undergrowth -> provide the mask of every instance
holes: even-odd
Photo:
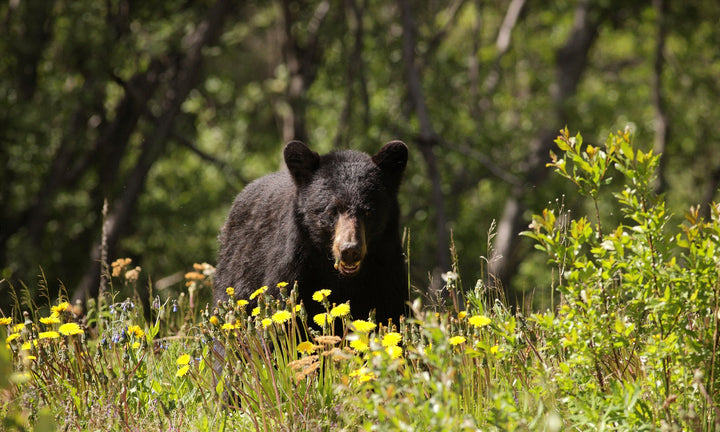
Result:
[[[23,295],[12,317],[0,318],[0,409],[4,430],[256,430],[260,431],[349,430],[436,430],[441,431],[502,430],[663,430],[720,431],[719,286],[720,206],[712,204],[709,221],[701,219],[698,207],[691,208],[677,227],[651,186],[659,157],[633,148],[628,131],[612,134],[602,146],[584,145],[579,134],[571,138],[566,128],[555,141],[562,152],[549,164],[594,203],[595,214],[574,219],[561,209],[547,209],[534,217],[527,233],[557,269],[560,301],[555,309],[533,314],[512,313],[481,280],[469,292],[458,293],[457,272],[446,273],[448,307],[433,312],[416,299],[410,316],[397,323],[379,324],[370,317],[352,317],[352,304],[329,304],[327,290],[318,289],[313,298],[325,306],[325,313],[309,317],[297,299],[297,287],[282,282],[276,299],[262,286],[249,298],[211,305],[200,305],[198,293],[211,290],[213,267],[200,263],[186,275],[186,289],[177,297],[152,302],[152,323],[145,324],[136,299],[117,299],[118,288],[136,285],[141,269],[122,259],[113,263],[110,289],[96,302],[74,306],[61,299],[39,308]],[[598,204],[612,175],[620,176],[625,186],[612,197],[624,216],[622,223],[606,227]]]

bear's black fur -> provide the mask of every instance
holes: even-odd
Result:
[[[226,287],[234,287],[236,298],[248,298],[251,293],[264,285],[275,289],[278,282],[297,283],[300,296],[310,317],[324,311],[322,305],[312,299],[312,294],[319,289],[331,289],[330,302],[338,304],[349,300],[353,318],[366,318],[373,308],[380,323],[392,318],[395,323],[404,312],[408,296],[408,286],[399,229],[398,190],[407,161],[408,149],[400,140],[388,143],[374,156],[355,151],[340,151],[320,156],[301,143],[293,140],[283,149],[287,169],[263,177],[251,183],[237,196],[220,234],[220,246],[215,278],[215,300],[227,299]]]

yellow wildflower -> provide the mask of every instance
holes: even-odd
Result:
[[[299,304],[297,305],[296,305],[294,309],[296,313],[301,311],[302,307],[303,306]]]
[[[321,302],[331,294],[331,290],[327,289],[322,289],[317,291],[312,295],[312,299],[318,302]]]
[[[462,320],[467,316],[467,312],[465,311],[460,311],[457,315],[458,320]]]
[[[308,341],[304,341],[299,344],[298,343],[297,350],[298,352],[307,354],[311,353],[315,351],[315,347],[314,344]]]
[[[0,325],[10,325],[12,322],[12,318],[8,318],[10,317],[6,318],[0,318]]]
[[[20,334],[18,333],[14,333],[6,337],[6,343],[8,343],[8,344],[14,340],[19,338],[20,336]]]
[[[403,350],[401,347],[397,346],[389,346],[387,347],[386,348],[386,352],[390,355],[391,359],[396,359],[402,356],[403,354]]]
[[[45,331],[47,332],[42,332],[38,333],[39,339],[45,339],[49,338],[51,339],[55,339],[60,337],[59,333],[55,331]]]
[[[359,339],[351,341],[350,345],[355,351],[360,352],[366,352],[370,349],[367,343]]]
[[[400,342],[402,339],[402,337],[399,333],[395,332],[390,332],[385,335],[382,340],[382,346],[386,347],[397,346]]]
[[[358,379],[358,381],[362,382],[366,382],[372,380],[376,378],[375,374],[367,367],[363,367],[358,369],[351,372],[349,377],[354,377]]]
[[[77,323],[67,323],[62,325],[61,325],[58,330],[60,333],[66,336],[84,333],[84,332],[79,326]]]
[[[40,322],[47,325],[58,324],[62,322],[56,317],[58,316],[52,316],[52,315],[49,317],[42,317],[40,318]]]
[[[281,324],[289,320],[292,316],[292,315],[289,311],[285,310],[281,310],[276,312],[275,312],[272,317],[272,321],[276,323]]]
[[[319,326],[324,326],[327,322],[328,324],[329,320],[330,316],[326,313],[319,313],[321,314],[317,314],[313,317],[313,321]]]
[[[270,318],[265,318],[261,320],[261,325],[262,323],[263,328],[267,328],[268,327],[272,324],[273,320]]]
[[[374,323],[363,320],[355,320],[351,322],[351,326],[355,332],[362,333],[368,333],[376,328],[376,324]]]
[[[242,307],[248,304],[249,302],[247,300],[241,299],[239,301],[238,299],[236,303],[238,307]]]
[[[13,326],[13,331],[17,333],[24,329],[25,325],[26,324],[20,323]]]
[[[466,338],[463,336],[454,336],[449,339],[449,343],[454,346],[462,344],[466,342]]]
[[[350,307],[347,303],[343,303],[341,304],[333,307],[330,312],[331,316],[335,318],[340,317],[346,316],[350,311]]]
[[[137,341],[133,343],[131,347],[134,349],[136,349],[140,348],[141,345],[139,341]]]
[[[490,348],[490,353],[494,355],[498,353],[499,349],[499,346],[497,345],[495,345]]]
[[[266,292],[268,288],[267,286],[262,286],[262,287],[254,291],[249,297],[250,300],[252,300],[259,296],[260,295]]]
[[[189,370],[190,366],[188,365],[186,365],[182,367],[176,372],[176,377],[181,377],[185,375],[186,375]]]
[[[475,327],[478,328],[485,326],[491,323],[491,319],[483,315],[476,315],[469,318],[469,323]]]
[[[234,329],[235,327],[233,324],[229,323],[224,323],[221,327],[222,331],[223,330],[229,331]]]
[[[227,287],[226,289],[226,293],[229,297],[233,297],[235,292],[233,287]]]
[[[127,336],[133,336],[137,338],[142,338],[145,334],[143,330],[137,325],[131,325],[133,326],[129,326],[126,332]]]
[[[71,305],[67,302],[62,302],[56,306],[51,306],[51,311],[54,313],[60,314],[62,312],[66,311],[70,306]]]
[[[189,354],[183,354],[176,360],[176,364],[180,366],[183,365],[188,365],[191,357],[190,356]]]
[[[277,285],[278,288],[283,288],[289,284],[286,282],[279,282]]]
[[[219,320],[217,316],[213,315],[209,318],[210,323],[216,326],[219,325]]]

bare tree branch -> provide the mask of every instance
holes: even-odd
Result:
[[[525,0],[512,0],[509,6],[499,30],[496,41],[497,53],[493,66],[484,83],[485,89],[485,99],[489,100],[491,95],[495,92],[500,81],[500,63],[505,54],[509,51],[512,32],[516,25],[525,4]]]

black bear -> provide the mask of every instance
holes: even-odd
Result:
[[[362,152],[348,150],[319,155],[300,142],[294,141],[287,144],[284,150],[284,158],[287,169],[263,177],[251,183],[237,196],[219,236],[220,245],[215,277],[214,295],[216,300],[227,299],[226,288],[233,286],[236,298],[246,298],[261,286],[276,287],[278,282],[297,283],[300,296],[310,317],[323,311],[322,305],[312,299],[312,294],[319,289],[331,289],[330,302],[338,304],[349,300],[353,318],[366,318],[373,308],[380,323],[392,318],[395,323],[404,312],[408,296],[408,286],[399,229],[398,190],[408,158],[408,147],[400,141],[391,141],[372,157]]]

